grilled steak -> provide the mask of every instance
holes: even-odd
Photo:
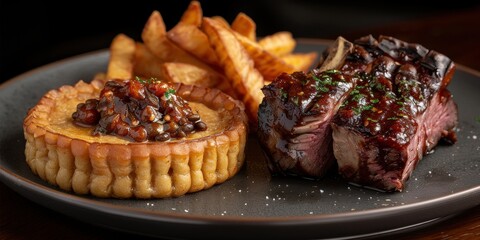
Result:
[[[260,106],[258,137],[267,158],[269,167],[272,173],[292,174],[318,178],[337,160],[340,175],[352,183],[387,191],[401,191],[417,162],[443,138],[451,142],[455,142],[455,134],[453,130],[457,123],[457,110],[450,93],[446,88],[454,72],[454,63],[445,56],[416,44],[411,44],[389,37],[380,37],[378,41],[370,35],[351,43],[341,37],[325,52],[317,68],[308,73],[283,74],[262,89],[266,96]]]
[[[342,75],[338,70],[331,70],[322,72],[314,70],[306,74],[302,72],[296,72],[290,75],[285,73],[278,76],[276,80],[262,89],[265,96],[260,106],[259,115],[259,125],[257,133],[262,147],[268,159],[268,165],[272,173],[279,174],[289,174],[313,177],[320,177],[334,162],[332,146],[332,139],[330,122],[345,97],[353,85],[354,78]]]
[[[358,75],[360,79],[340,108],[332,123],[334,143],[333,147],[339,168],[339,173],[346,179],[357,184],[387,191],[401,191],[418,161],[443,138],[451,142],[455,142],[455,134],[453,130],[457,123],[457,109],[450,93],[446,88],[454,72],[454,63],[445,56],[434,51],[430,51],[418,44],[409,44],[390,37],[380,37],[378,42],[370,36],[355,41],[354,51],[347,58],[339,70],[348,75]]]

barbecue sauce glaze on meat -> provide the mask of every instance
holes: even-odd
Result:
[[[266,96],[260,107],[259,116],[259,138],[267,156],[270,169],[274,173],[293,173],[308,177],[322,177],[326,170],[337,159],[339,174],[352,183],[386,191],[401,191],[418,161],[443,138],[451,143],[456,141],[454,129],[457,123],[457,109],[450,93],[446,88],[452,77],[455,67],[453,62],[442,54],[429,50],[418,44],[410,44],[391,37],[381,36],[378,41],[370,35],[357,40],[343,54],[339,49],[350,43],[337,40],[336,45],[328,49],[316,70],[311,71],[307,76],[320,76],[335,73],[335,79],[344,79],[350,84],[341,90],[341,98],[336,88],[321,89],[299,84],[302,80],[302,73],[286,74],[280,75],[273,83],[263,89]],[[309,106],[317,104],[322,111],[315,112],[303,111],[303,99],[309,99]],[[313,126],[303,119],[312,118],[309,122],[322,123]],[[304,129],[299,136],[294,129]],[[298,111],[293,103],[299,99]],[[330,146],[320,146],[316,144],[330,144]],[[298,98],[298,93],[307,94]],[[288,81],[289,77],[298,81]],[[271,137],[265,135],[273,133]]]
[[[334,110],[340,107],[341,99],[345,98],[352,87],[355,80],[352,76],[342,74],[337,70],[332,70],[321,72],[315,69],[308,73],[296,72],[290,75],[285,73],[279,75],[275,81],[262,89],[265,97],[260,107],[259,116],[260,120],[259,125],[258,136],[269,161],[268,165],[272,173],[285,175],[287,174],[314,177],[322,176],[325,172],[334,163],[330,122],[333,116]]]

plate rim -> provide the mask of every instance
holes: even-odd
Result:
[[[278,223],[301,223],[305,220],[311,221],[312,220],[319,220],[337,218],[341,220],[344,218],[354,218],[378,215],[387,215],[391,212],[396,213],[404,213],[407,211],[414,211],[426,206],[436,208],[436,205],[451,204],[458,200],[462,200],[467,196],[471,195],[480,197],[480,185],[475,187],[437,198],[409,204],[397,206],[340,213],[326,214],[317,214],[301,216],[268,217],[230,216],[209,216],[190,214],[151,212],[147,210],[106,203],[93,199],[85,198],[89,195],[77,195],[66,192],[53,186],[46,186],[28,179],[7,169],[0,165],[0,180],[6,180],[29,189],[33,189],[45,197],[67,202],[74,202],[88,208],[90,203],[99,207],[105,207],[112,210],[129,213],[124,216],[132,216],[137,214],[159,217],[172,217],[187,220],[194,220],[199,222],[206,221],[214,222],[218,221],[223,223],[228,222],[234,223],[249,222]],[[140,201],[153,201],[162,199],[136,199]],[[479,202],[468,207],[462,208],[467,209],[480,204]],[[112,211],[105,211],[101,209],[96,210],[110,213]],[[97,209],[92,207],[92,210]]]
[[[288,216],[210,216],[194,214],[181,214],[173,212],[153,212],[138,208],[103,202],[88,198],[83,195],[77,195],[63,191],[53,186],[48,186],[35,182],[0,165],[0,180],[12,189],[24,196],[19,190],[12,186],[22,187],[22,190],[34,190],[35,194],[71,205],[75,205],[93,211],[98,211],[115,216],[139,218],[147,221],[173,222],[185,224],[211,224],[253,226],[251,225],[272,226],[293,226],[309,224],[335,224],[353,222],[357,219],[369,219],[388,218],[398,215],[411,214],[421,209],[428,208],[435,209],[443,205],[457,205],[454,203],[463,202],[461,207],[456,206],[442,212],[432,213],[422,219],[427,220],[446,216],[445,212],[454,213],[480,205],[479,201],[472,200],[480,198],[480,185],[465,190],[440,197],[419,202],[404,205],[356,211],[328,214],[317,213],[312,215]],[[72,63],[81,59],[98,55],[109,54],[107,49],[101,49],[66,58],[35,68],[10,79],[0,85],[0,91],[5,90],[15,82],[28,78],[38,73],[50,70],[68,63]],[[334,40],[298,38],[298,44],[328,44]],[[457,69],[480,78],[480,71],[456,63]],[[50,209],[57,210],[53,207],[41,203],[41,205]],[[468,204],[464,203],[466,198],[471,199]]]

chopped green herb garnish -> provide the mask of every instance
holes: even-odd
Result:
[[[394,93],[390,91],[388,92],[386,92],[386,96],[391,99],[394,99],[396,97]]]
[[[156,78],[152,77],[148,79],[142,79],[141,77],[137,76],[136,75],[135,80],[143,84],[149,84],[154,83],[160,81]]]
[[[387,120],[397,120],[400,118],[396,117],[391,117],[387,118]]]
[[[343,107],[349,104],[348,100],[346,100],[343,102],[342,103],[340,107]]]
[[[165,98],[168,100],[175,94],[175,90],[171,88],[168,88],[166,92],[164,94]]]
[[[332,78],[330,76],[326,75],[322,75],[323,84],[328,85],[332,85]]]
[[[377,99],[371,99],[370,102],[375,104],[376,103],[377,103],[381,100]]]
[[[332,77],[331,76],[327,74],[323,74],[319,77],[312,73],[311,76],[315,81],[315,86],[316,90],[325,93],[329,91],[329,89],[325,86],[329,86],[334,85],[334,86],[338,85],[338,82],[334,81]]]
[[[350,95],[356,95],[360,93],[358,89],[355,89],[351,91]]]
[[[284,89],[280,89],[280,95],[282,100],[284,100],[288,98],[288,94]]]
[[[396,103],[401,106],[404,106],[406,104],[404,102],[398,101]]]
[[[324,93],[325,93],[329,92],[329,88],[328,88],[324,86],[316,86],[316,89],[321,92]]]
[[[373,106],[371,105],[365,105],[364,107],[363,105],[363,110],[372,110],[373,108]]]
[[[365,95],[363,94],[357,94],[353,96],[352,99],[352,100],[357,102],[361,99],[365,97]]]
[[[372,81],[371,79],[368,84],[371,89],[375,89],[383,91],[386,91],[386,86],[382,84],[379,82],[378,81],[376,77],[373,77]]]
[[[295,97],[292,97],[292,102],[297,105],[299,105],[299,99],[296,95]]]
[[[372,110],[373,108],[373,106],[371,105],[364,105],[353,109],[353,111],[357,114],[359,114],[366,110]]]
[[[368,116],[367,120],[373,122],[378,122],[378,120],[373,119],[369,117]]]
[[[329,69],[331,70],[326,70],[325,73],[332,74],[340,73],[340,71],[335,69]]]

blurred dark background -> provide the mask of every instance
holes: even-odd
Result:
[[[124,33],[139,41],[142,29],[147,19],[153,10],[160,10],[168,28],[174,26],[190,2],[186,0],[166,1],[116,1],[108,4],[90,0],[78,1],[34,1],[27,3],[23,1],[0,1],[0,83],[26,71],[54,61],[95,50],[108,48],[113,37],[119,33]],[[436,21],[445,15],[459,14],[479,8],[480,4],[476,4],[471,1],[458,1],[442,4],[418,6],[418,1],[403,1],[395,5],[367,4],[363,1],[330,1],[326,3],[319,1],[293,0],[261,1],[221,1],[209,0],[201,2],[205,16],[221,15],[231,22],[238,12],[243,12],[252,17],[257,24],[257,36],[264,36],[282,30],[288,30],[297,38],[317,38],[334,39],[339,35],[355,38],[378,28],[388,29],[387,34],[400,36],[410,41],[427,41],[421,43],[428,47],[441,47],[448,51],[448,46],[429,46],[428,39],[432,37],[450,37],[453,45],[455,38],[454,33],[443,36],[436,31],[445,23],[439,22],[438,29],[425,29],[425,36],[410,36],[407,29],[395,29],[395,24],[422,19]],[[472,29],[472,34],[478,34],[478,29]],[[480,22],[480,16],[471,20]],[[472,42],[480,39],[472,37]]]

